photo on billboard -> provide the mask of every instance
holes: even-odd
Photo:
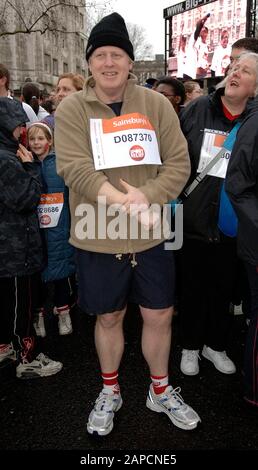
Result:
[[[189,8],[192,2],[186,1],[169,8],[171,17],[169,19],[169,44],[168,73],[174,77],[186,79],[203,79],[211,77],[223,77],[230,62],[231,46],[237,40],[246,36],[247,0],[216,0],[209,2],[198,2],[198,3],[206,3],[196,8]]]

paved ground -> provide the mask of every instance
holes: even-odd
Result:
[[[234,325],[229,352],[238,366],[237,374],[227,376],[215,370],[214,366],[203,358],[201,362],[201,371],[198,377],[186,377],[179,371],[180,349],[177,339],[177,319],[174,320],[174,341],[171,364],[171,383],[182,388],[182,395],[201,416],[202,422],[198,429],[188,432],[174,427],[165,415],[152,412],[146,408],[145,403],[149,382],[148,371],[140,351],[140,335],[141,323],[137,310],[131,309],[126,321],[126,347],[120,374],[120,381],[124,404],[117,416],[114,430],[108,437],[94,439],[86,433],[86,420],[101,386],[101,382],[98,373],[98,365],[93,342],[94,319],[77,313],[74,317],[75,331],[71,336],[59,338],[54,320],[50,317],[48,321],[49,336],[43,340],[50,356],[61,360],[64,364],[63,370],[56,376],[28,381],[16,379],[14,366],[0,368],[0,406],[1,428],[0,450],[47,450],[51,449],[64,450],[91,450],[97,452],[103,450],[139,451],[208,450],[229,449],[258,450],[257,423],[257,410],[245,404],[242,398],[241,373],[242,353],[244,337],[244,323],[243,316],[234,317]]]

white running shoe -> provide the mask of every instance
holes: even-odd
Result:
[[[16,353],[13,347],[12,343],[8,344],[1,345],[0,352],[0,363],[8,359],[11,360],[15,361],[16,359]]]
[[[16,369],[16,374],[17,378],[28,379],[51,376],[57,373],[62,369],[63,365],[61,362],[55,361],[49,358],[41,352],[33,361],[29,363],[30,362],[25,361],[19,364]]]
[[[180,394],[179,394],[181,390],[180,387],[173,389],[172,386],[168,386],[162,394],[158,395],[155,394],[153,388],[152,383],[150,386],[149,392],[146,403],[146,406],[153,411],[159,412],[159,413],[163,412],[167,415],[174,425],[182,429],[187,430],[191,430],[197,427],[198,424],[201,420],[197,413],[188,405],[184,401]]]
[[[44,321],[44,312],[45,311],[41,310],[40,311],[36,313],[34,318],[33,325],[37,336],[41,337],[45,337],[46,335],[46,331]]]
[[[111,390],[103,388],[98,397],[95,403],[94,407],[89,416],[87,426],[87,431],[91,434],[97,434],[100,436],[104,436],[110,433],[113,428],[113,424],[114,414],[121,408],[122,404],[122,398],[120,393],[115,393]]]
[[[213,363],[216,369],[225,374],[232,374],[236,372],[236,368],[235,365],[231,359],[227,356],[226,351],[220,352],[221,351],[216,351],[209,347],[205,346],[203,348],[202,354],[205,358]]]
[[[58,316],[58,324],[59,334],[62,335],[67,335],[72,333],[73,331],[71,319],[70,314],[70,309],[68,308],[60,310],[58,308],[54,307],[54,314]]]
[[[183,349],[182,352],[182,356],[180,366],[180,370],[186,375],[193,376],[198,374],[199,372],[199,366],[198,362],[199,356],[199,350],[193,350]]]

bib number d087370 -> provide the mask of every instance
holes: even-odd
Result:
[[[90,119],[90,129],[93,154],[95,169],[98,170],[109,168],[116,168],[128,166],[147,164],[161,165],[161,163],[156,135],[154,128],[147,117],[139,113],[133,113],[109,119]]]

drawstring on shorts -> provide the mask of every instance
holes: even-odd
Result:
[[[136,260],[136,254],[134,253],[130,254],[129,253],[129,257],[132,267],[134,268],[138,264]],[[124,256],[120,253],[119,253],[114,256],[120,261],[122,260],[122,256]]]
[[[134,253],[130,255],[131,260],[131,264],[133,268],[138,264],[136,260],[136,254]]]

